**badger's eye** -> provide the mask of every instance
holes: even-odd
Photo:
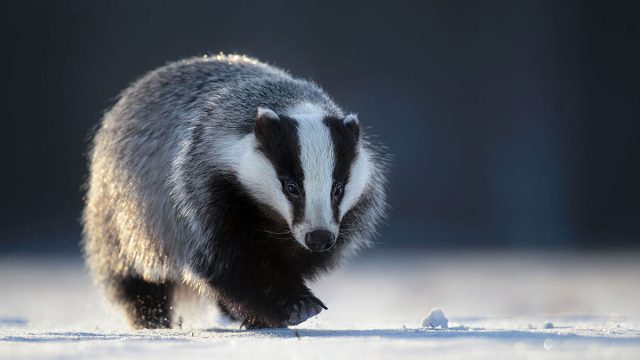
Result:
[[[334,184],[333,195],[336,200],[338,200],[342,197],[344,190],[342,183],[338,182],[337,182]]]
[[[296,182],[295,182],[291,180],[287,180],[289,181],[285,181],[284,186],[285,193],[291,196],[299,196],[299,188]]]

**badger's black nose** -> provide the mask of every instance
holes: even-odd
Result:
[[[313,251],[317,252],[324,251],[329,249],[333,246],[335,242],[335,238],[333,234],[329,231],[325,230],[314,230],[314,231],[307,233],[305,237],[305,242],[308,248]]]

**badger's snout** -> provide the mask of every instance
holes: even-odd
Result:
[[[325,251],[331,248],[335,243],[336,239],[332,232],[325,230],[315,230],[310,232],[306,233],[305,238],[305,243],[308,248],[312,251],[317,252]]]

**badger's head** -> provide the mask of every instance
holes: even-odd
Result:
[[[310,104],[302,104],[280,114],[266,108],[257,108],[254,131],[245,139],[248,143],[238,170],[238,178],[259,203],[286,223],[288,230],[299,244],[312,251],[325,251],[331,249],[338,238],[343,217],[358,201],[365,189],[371,173],[369,156],[360,139],[360,126],[356,115],[338,116],[327,115],[320,107]]]

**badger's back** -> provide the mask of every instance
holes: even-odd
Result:
[[[216,98],[234,93],[242,82],[271,81],[291,81],[289,75],[280,70],[243,56],[221,56],[194,58],[169,64],[146,75],[123,92],[114,107],[106,113],[95,135],[90,153],[90,170],[84,215],[85,252],[90,268],[100,279],[117,274],[128,274],[132,271],[151,280],[161,280],[171,273],[179,271],[180,261],[184,258],[187,244],[176,240],[186,235],[185,224],[181,224],[170,195],[172,191],[170,183],[172,165],[180,149],[180,145],[190,133],[193,119],[203,116],[204,111],[215,109],[228,113],[230,109],[219,109],[223,105],[214,103]]]

